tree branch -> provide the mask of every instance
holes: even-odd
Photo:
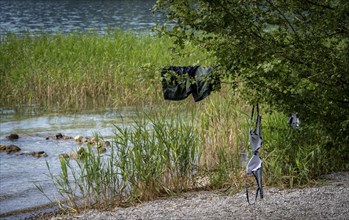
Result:
[[[313,2],[308,0],[305,0],[306,2],[312,5],[320,7],[331,10],[333,10],[335,9],[327,5],[323,5],[316,3]]]
[[[273,3],[268,0],[266,0],[279,14],[286,22],[292,30],[297,37],[298,39],[298,33],[295,29],[291,23],[286,17],[279,9],[279,8],[274,5]]]
[[[215,0],[216,4],[224,10],[226,14],[227,13],[234,21],[235,22],[236,22],[241,29],[246,29],[246,26],[244,26],[236,19],[235,18],[233,14],[229,11],[229,9],[224,6],[219,0]],[[249,32],[256,37],[262,40],[263,42],[264,40],[264,38],[258,34],[253,31]]]

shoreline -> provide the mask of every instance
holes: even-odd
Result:
[[[312,187],[282,190],[275,188],[265,188],[265,196],[263,200],[258,199],[256,204],[248,205],[244,190],[234,195],[228,195],[221,190],[209,191],[187,192],[179,195],[142,203],[135,206],[124,208],[118,207],[111,211],[88,210],[74,215],[58,213],[41,213],[28,219],[49,219],[53,220],[68,219],[72,220],[79,219],[83,220],[92,219],[171,219],[247,219],[255,218],[266,219],[349,219],[349,171],[328,174],[323,176],[320,180],[320,184]]]
[[[3,213],[0,214],[0,219],[27,219],[35,216],[42,215],[47,215],[55,213],[59,213],[59,212],[58,208],[54,202],[52,202],[47,204],[33,207],[22,209],[11,211]]]

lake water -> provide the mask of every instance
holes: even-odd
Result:
[[[33,182],[38,182],[51,197],[54,191],[46,165],[46,160],[50,165],[53,173],[58,174],[60,169],[58,155],[64,153],[69,153],[76,150],[80,145],[72,140],[46,140],[46,137],[60,133],[70,136],[80,135],[88,137],[98,134],[108,140],[112,137],[114,130],[113,124],[127,123],[128,119],[133,118],[135,109],[129,108],[91,112],[86,111],[73,114],[43,114],[32,111],[18,112],[12,109],[0,108],[0,144],[6,145],[15,144],[24,151],[45,151],[49,156],[45,158],[36,158],[29,156],[19,156],[0,153],[0,218],[4,217],[6,213],[31,208],[45,204],[49,202],[35,187]],[[159,15],[155,15],[150,11],[156,0],[0,0],[0,37],[5,31],[9,31],[20,34],[27,32],[35,34],[42,32],[53,34],[59,32],[69,33],[76,31],[96,31],[102,35],[109,29],[119,28],[136,32],[149,32],[154,25],[163,19]],[[5,137],[14,132],[20,136],[19,140],[11,141]],[[8,218],[22,218],[23,216],[16,215]]]
[[[34,182],[42,186],[51,198],[56,194],[46,165],[46,161],[49,163],[51,171],[55,175],[59,174],[60,170],[59,154],[65,153],[69,154],[82,146],[86,148],[86,144],[80,144],[72,140],[56,140],[52,138],[48,140],[45,138],[53,136],[58,133],[73,137],[80,135],[86,137],[92,137],[97,134],[101,136],[106,140],[112,141],[112,137],[115,131],[115,125],[127,125],[133,121],[135,116],[135,109],[130,107],[115,110],[111,110],[100,112],[88,112],[88,111],[71,114],[42,114],[38,115],[26,114],[18,114],[13,110],[4,110],[0,111],[0,144],[7,145],[13,144],[21,148],[21,152],[44,151],[48,154],[48,157],[37,158],[30,156],[0,153],[0,216],[13,211],[26,209],[48,204],[49,200],[35,188]],[[9,140],[5,137],[13,133],[18,134],[20,138],[17,140]],[[110,154],[110,149],[107,149],[106,155]]]
[[[103,33],[110,29],[120,28],[125,30],[129,30],[139,32],[149,32],[156,22],[162,21],[162,17],[158,14],[152,14],[151,9],[157,0],[0,0],[0,32],[7,30],[12,32],[21,33],[28,31],[34,33],[42,31],[50,33],[62,32],[87,31],[91,30]]]

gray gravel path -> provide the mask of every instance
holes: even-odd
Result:
[[[341,172],[323,176],[329,183],[323,186],[302,189],[280,190],[273,188],[265,188],[265,198],[262,200],[258,200],[256,204],[248,205],[244,191],[231,196],[227,196],[219,192],[207,191],[187,193],[177,197],[171,197],[167,199],[148,202],[134,207],[122,208],[117,208],[113,211],[103,212],[92,210],[86,212],[72,217],[65,216],[51,218],[56,220],[61,219],[79,219],[83,220],[88,219],[95,219],[99,220],[112,219],[127,219],[131,220],[142,219],[213,219],[344,219],[349,220],[349,172]]]

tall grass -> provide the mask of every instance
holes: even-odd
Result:
[[[114,150],[112,149],[109,156],[103,156],[96,150],[88,146],[84,154],[80,156],[76,161],[68,158],[60,158],[61,172],[56,176],[50,171],[50,166],[47,162],[47,166],[50,172],[50,177],[52,180],[57,191],[57,195],[55,195],[56,201],[55,201],[61,209],[75,212],[79,212],[87,208],[95,208],[103,210],[109,209],[122,203],[124,196],[124,190],[117,167],[114,166],[115,160]],[[35,183],[38,190],[45,194],[45,193],[40,185]]]
[[[193,117],[187,117],[177,114],[167,112],[150,115],[144,115],[132,124],[115,126],[115,134],[111,149],[104,156],[89,147],[85,155],[76,160],[68,159],[61,159],[61,173],[57,176],[51,175],[60,199],[58,203],[61,208],[78,212],[82,209],[89,208],[109,209],[117,205],[124,205],[152,199],[162,195],[175,193],[193,187],[193,177],[197,169],[198,154],[197,134],[193,125]]]
[[[0,64],[1,86],[2,90],[0,95],[1,105],[7,106],[12,105],[33,104],[50,109],[92,108],[99,107],[112,107],[118,105],[132,105],[138,103],[154,103],[160,100],[160,71],[162,66],[171,65],[191,65],[195,64],[210,65],[213,59],[205,52],[188,43],[184,51],[188,56],[172,56],[169,49],[175,46],[170,38],[147,35],[138,35],[117,30],[101,36],[95,33],[80,34],[80,33],[50,35],[45,33],[35,36],[26,35],[20,36],[10,33],[5,34],[0,40]]]
[[[147,201],[163,195],[171,195],[203,186],[218,188],[226,186],[233,186],[235,190],[240,189],[243,179],[239,178],[243,169],[240,163],[240,154],[243,150],[244,142],[240,136],[240,124],[243,120],[239,118],[238,102],[227,102],[216,93],[201,103],[193,105],[192,100],[187,100],[182,103],[165,103],[140,115],[134,122],[115,126],[115,133],[111,149],[103,156],[95,150],[88,148],[86,155],[77,160],[67,159],[61,159],[61,173],[57,176],[50,175],[61,199],[59,203],[60,207],[78,212],[82,209],[89,208],[106,208],[118,205],[134,204],[139,201]],[[210,181],[199,184],[203,177],[208,177]]]
[[[306,185],[312,182],[322,174],[333,171],[344,170],[349,170],[349,164],[346,159],[348,150],[347,146],[339,145],[337,148],[329,146],[330,142],[324,132],[318,126],[314,127],[304,123],[297,129],[293,129],[287,124],[288,116],[277,112],[270,114],[265,114],[263,134],[264,145],[260,151],[263,159],[266,173],[264,176],[267,185],[276,185],[282,187],[297,187]]]
[[[200,156],[200,166],[204,168],[208,173],[211,187],[218,188],[229,185],[235,189],[240,189],[242,183],[242,179],[244,167],[244,159],[247,153],[246,148],[248,144],[247,139],[247,123],[246,116],[247,105],[236,95],[232,95],[229,85],[223,85],[221,92],[212,94],[210,98],[199,107],[199,117],[197,117],[197,127],[200,138],[201,153]]]
[[[174,193],[191,187],[193,183],[192,179],[197,163],[198,151],[197,134],[193,126],[193,117],[188,118],[177,114],[160,113],[159,115],[148,116],[130,127],[123,127],[117,126],[117,132],[115,136],[115,140],[117,156],[120,159],[118,165],[122,174],[122,179],[129,184],[131,193],[134,198],[142,200],[148,200],[165,193]]]

